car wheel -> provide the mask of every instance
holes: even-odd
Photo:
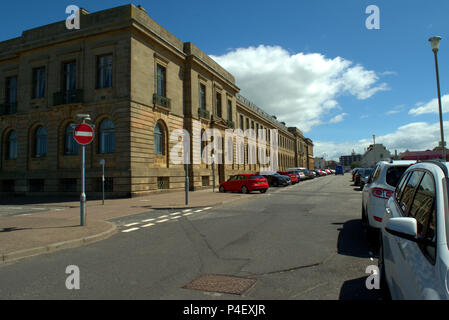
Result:
[[[219,192],[224,193],[225,191],[225,189],[222,185],[221,187],[220,185]]]
[[[386,281],[385,262],[384,263],[383,245],[382,241],[380,238],[379,257],[378,261],[379,277],[380,289],[381,291],[382,299],[387,300],[391,300],[391,295]]]
[[[262,189],[261,188],[260,193],[264,193],[268,190],[266,189]]]
[[[245,186],[243,186],[241,190],[241,192],[245,194],[248,193],[248,188]]]

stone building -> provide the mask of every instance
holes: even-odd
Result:
[[[95,138],[92,144],[86,147],[86,189],[92,195],[101,191],[101,171],[100,160],[104,159],[106,164],[106,191],[112,196],[134,196],[167,189],[183,189],[187,168],[192,190],[212,185],[212,164],[194,162],[200,157],[206,145],[202,142],[190,144],[190,165],[174,164],[172,150],[182,139],[171,135],[176,129],[185,130],[193,136],[202,136],[207,129],[214,129],[225,135],[225,129],[264,129],[269,136],[270,129],[277,129],[279,152],[277,161],[280,169],[296,166],[313,167],[313,143],[298,130],[291,130],[240,95],[234,77],[193,44],[179,40],[149,17],[143,8],[131,4],[94,13],[81,9],[80,30],[67,30],[65,21],[24,31],[20,37],[0,43],[0,192],[20,194],[77,194],[80,189],[80,149],[73,140],[73,124],[78,123],[77,114],[89,114],[95,127]],[[248,147],[248,138],[244,138],[244,163],[218,164],[214,166],[217,184],[235,173],[258,171],[262,166],[248,163],[248,155],[254,151]],[[270,142],[265,153],[270,154]],[[236,151],[236,144],[233,140],[232,149]]]

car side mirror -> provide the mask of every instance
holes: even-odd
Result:
[[[396,217],[390,219],[386,225],[385,230],[391,234],[414,242],[418,242],[419,240],[417,232],[417,221],[415,218],[407,217]]]

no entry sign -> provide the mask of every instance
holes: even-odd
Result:
[[[74,138],[77,143],[81,145],[86,145],[90,144],[93,140],[94,136],[94,131],[92,127],[87,124],[83,123],[75,127],[74,132]]]

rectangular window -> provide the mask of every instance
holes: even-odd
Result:
[[[202,186],[209,186],[210,182],[209,184],[209,176],[202,176]]]
[[[240,129],[243,130],[244,130],[244,120],[242,115],[240,115]]]
[[[158,189],[169,189],[169,177],[158,177],[157,180],[157,185]]]
[[[44,185],[45,183],[43,179],[30,179],[29,182],[29,188],[30,192],[43,192],[44,190]]]
[[[232,113],[232,101],[230,100],[228,100],[228,120],[231,121],[233,120]]]
[[[33,89],[32,98],[35,99],[41,98],[45,97],[45,90],[46,76],[45,67],[39,67],[41,68],[37,68],[33,69]]]
[[[200,108],[204,110],[205,108],[206,110],[206,89],[205,85],[201,84],[200,85]]]
[[[15,181],[13,180],[4,180],[2,183],[2,192],[14,192],[15,187],[14,189]]]
[[[16,76],[12,76],[14,77],[10,77],[6,78],[6,103],[9,104],[13,103],[17,103],[17,95],[18,81],[18,77]]]
[[[157,95],[164,97],[166,97],[166,68],[158,64],[157,65]]]
[[[246,129],[249,129],[249,120],[250,119],[246,118]]]
[[[77,192],[77,179],[69,178],[65,179],[61,179],[60,182],[60,189],[64,192]]]
[[[222,102],[221,95],[222,94],[218,93],[216,95],[216,112],[218,117],[222,117]]]
[[[97,89],[110,88],[112,87],[112,66],[113,60],[112,53],[108,55],[98,56],[97,59]]]
[[[64,92],[69,92],[75,90],[76,90],[76,61],[72,61],[72,62],[63,63],[63,79],[62,88]]]

